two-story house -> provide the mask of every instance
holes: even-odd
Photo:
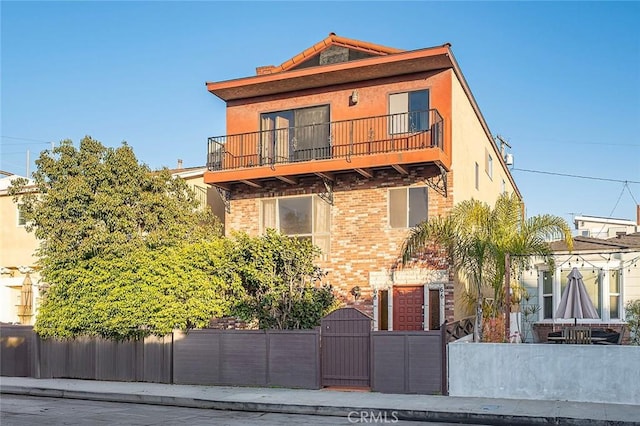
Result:
[[[226,102],[226,135],[209,138],[205,182],[218,188],[226,203],[225,233],[241,230],[256,236],[271,227],[285,234],[309,239],[323,251],[319,265],[329,272],[327,280],[344,300],[373,316],[376,329],[402,330],[435,329],[444,321],[467,315],[456,297],[463,293],[443,258],[434,258],[430,268],[396,269],[400,250],[410,228],[427,218],[446,214],[455,203],[472,198],[492,204],[501,192],[519,192],[505,162],[505,154],[498,148],[448,44],[411,51],[406,51],[342,37],[333,34],[278,66],[259,66],[255,76],[207,83],[207,90]]]
[[[8,189],[13,180],[20,177],[0,170],[0,322],[26,324],[30,325],[34,323],[39,299],[40,280],[35,253],[39,242],[32,233],[27,232],[25,218],[20,212],[18,206]],[[31,190],[28,186],[26,190]]]

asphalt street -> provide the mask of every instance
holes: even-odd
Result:
[[[0,400],[0,425],[5,426],[59,425],[172,425],[188,426],[213,425],[236,426],[327,425],[392,424],[400,426],[420,425],[443,426],[452,424],[399,421],[394,418],[393,412],[354,412],[345,417],[232,411],[139,404],[36,397],[16,396],[3,394]]]

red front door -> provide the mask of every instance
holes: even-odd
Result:
[[[393,288],[393,330],[404,331],[415,331],[424,330],[423,320],[424,321],[423,307],[424,303],[424,286],[398,286]]]

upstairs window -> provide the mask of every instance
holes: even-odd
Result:
[[[427,209],[428,203],[426,187],[414,187],[410,188],[389,189],[389,223],[392,228],[406,228],[413,227],[427,219]]]
[[[397,134],[424,131],[429,130],[429,90],[416,91],[391,94],[389,97],[389,112],[390,116],[389,125],[389,134]]]
[[[488,151],[485,151],[485,170],[490,179],[494,178],[493,177],[493,159],[491,155]]]
[[[25,217],[19,206],[18,205],[17,212],[17,224],[19,227],[23,227],[26,226],[27,222]]]

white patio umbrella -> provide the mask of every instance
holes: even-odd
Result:
[[[568,276],[568,282],[562,294],[560,303],[556,312],[556,318],[573,318],[577,325],[577,318],[599,318],[598,313],[593,304],[588,294],[580,272],[575,266],[570,272]]]

